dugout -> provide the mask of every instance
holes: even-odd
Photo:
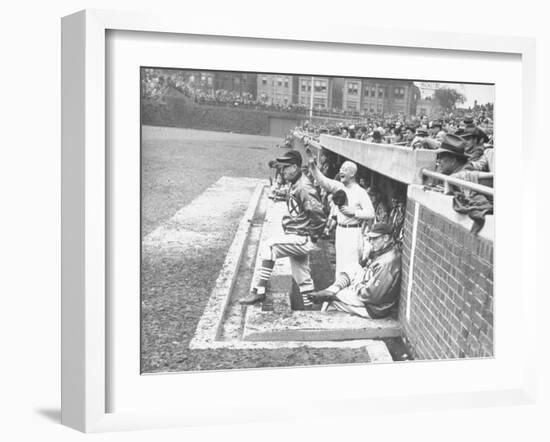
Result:
[[[402,247],[403,254],[401,287],[398,318],[403,337],[411,349],[415,358],[424,359],[436,359],[493,356],[493,261],[494,215],[487,215],[482,229],[476,233],[472,233],[473,221],[466,215],[457,213],[453,208],[453,196],[427,189],[423,186],[426,171],[435,170],[436,152],[422,149],[413,150],[407,147],[373,143],[323,134],[316,141],[300,131],[294,134],[300,142],[335,156],[338,164],[348,159],[361,166],[369,181],[385,194],[386,199],[394,197],[393,192],[406,201]],[[480,190],[484,187],[492,195],[492,189],[481,186]]]

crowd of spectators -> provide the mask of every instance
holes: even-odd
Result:
[[[144,69],[141,81],[141,94],[143,99],[154,101],[162,101],[164,96],[169,89],[171,84],[168,77],[159,73],[158,71],[154,70]]]
[[[483,106],[477,106],[472,109],[464,110],[460,109],[431,120],[427,116],[407,118],[393,115],[377,119],[369,118],[358,124],[351,124],[341,123],[331,126],[320,124],[315,124],[305,121],[300,129],[307,133],[309,137],[316,138],[323,133],[336,136],[361,140],[373,143],[398,145],[414,149],[438,150],[438,159],[443,159],[447,156],[452,156],[460,161],[453,167],[445,167],[438,161],[438,170],[447,175],[458,175],[461,179],[472,180],[476,174],[465,174],[464,171],[493,172],[494,152],[493,121],[493,109],[490,104]]]
[[[467,154],[476,145],[493,146],[493,107],[489,104],[468,109],[458,109],[451,113],[442,114],[437,118],[430,119],[426,116],[406,118],[403,114],[378,114],[366,116],[361,122],[342,122],[331,125],[305,121],[300,128],[311,136],[316,137],[323,133],[348,138],[353,138],[376,143],[400,145],[413,148],[436,149],[444,135],[451,134],[461,136],[467,144],[466,148]],[[483,149],[478,149],[480,155]]]

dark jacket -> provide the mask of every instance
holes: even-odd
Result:
[[[401,269],[401,253],[395,243],[389,249],[367,262],[363,280],[357,287],[357,295],[365,304],[368,314],[374,319],[386,317],[390,314],[392,309],[397,303],[400,289]]]
[[[468,215],[474,222],[471,229],[471,233],[478,234],[485,224],[485,216],[488,214],[493,214],[493,200],[482,194],[471,192],[468,193],[464,192],[456,193],[453,199],[453,209],[459,213]]]
[[[292,185],[289,191],[287,202],[288,215],[285,215],[282,220],[282,226],[285,233],[288,234],[309,235],[315,237],[320,236],[325,226],[326,218],[320,198],[316,190],[307,177],[302,174],[299,179]]]

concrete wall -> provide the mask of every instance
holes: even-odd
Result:
[[[164,103],[143,103],[142,108],[142,124],[147,125],[176,127],[250,134],[279,136],[280,133],[270,133],[270,119],[275,118],[288,123],[289,127],[297,126],[304,116],[287,113],[248,109],[230,106],[202,105],[196,104],[192,100],[182,96],[167,96]],[[281,125],[271,125],[273,128]]]
[[[493,216],[488,216],[484,228],[477,236],[470,232],[472,222],[467,216],[458,214],[452,209],[452,197],[424,189],[420,186],[409,186],[404,235],[401,293],[399,307],[399,318],[406,339],[417,359],[434,359],[493,356],[493,243],[494,221]]]
[[[284,137],[291,130],[295,128],[298,123],[295,119],[283,118],[275,116],[268,116],[268,126],[269,124],[268,134],[271,136],[277,136]]]
[[[406,147],[383,144],[368,143],[364,141],[349,139],[324,134],[320,136],[320,144],[331,151],[349,159],[387,177],[403,183],[422,183],[421,169],[425,168],[433,170],[435,167],[436,153],[431,150],[423,150],[419,149],[415,150]]]

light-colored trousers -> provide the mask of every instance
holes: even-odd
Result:
[[[342,272],[358,265],[362,256],[363,250],[363,240],[362,227],[344,228],[337,225],[335,238],[336,266],[335,276],[337,276]]]
[[[311,272],[309,254],[315,247],[308,236],[303,236],[286,234],[284,235],[272,238],[267,242],[267,246],[262,252],[262,258],[276,260],[280,258],[289,257],[292,275],[299,288],[300,292],[310,291],[314,290],[314,284],[311,276]]]
[[[336,296],[337,300],[333,301],[330,305],[329,309],[331,308],[366,318],[370,317],[366,309],[365,305],[358,297],[355,291],[352,287],[347,287],[337,293]]]

